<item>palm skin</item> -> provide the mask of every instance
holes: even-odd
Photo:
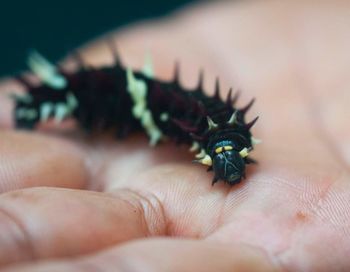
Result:
[[[193,86],[199,66],[206,70],[206,89],[211,91],[215,74],[221,75],[224,89],[234,83],[243,90],[241,106],[252,97],[257,97],[257,102],[250,114],[252,119],[258,113],[261,118],[254,130],[254,135],[264,140],[253,154],[260,164],[249,168],[246,180],[233,187],[220,183],[211,186],[211,174],[201,167],[189,164],[191,157],[185,147],[180,149],[170,144],[162,144],[154,149],[147,146],[145,136],[135,135],[120,143],[107,136],[88,138],[77,135],[59,136],[2,131],[0,150],[0,202],[0,263],[5,271],[118,271],[350,271],[350,240],[349,233],[350,220],[349,145],[350,128],[348,124],[350,93],[349,71],[350,65],[349,4],[341,2],[300,3],[271,1],[262,3],[258,2],[236,3],[223,2],[189,10],[166,22],[141,26],[117,34],[116,42],[125,63],[133,67],[140,67],[146,47],[153,55],[157,76],[170,79],[173,56],[180,56],[182,81],[185,86]],[[95,65],[111,63],[111,55],[103,41],[85,47],[83,57],[87,63]],[[9,126],[9,106],[1,99],[3,106],[1,120],[4,126]],[[5,91],[18,85],[8,80],[0,87]]]

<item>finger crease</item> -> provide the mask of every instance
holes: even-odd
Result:
[[[123,189],[122,191],[126,192],[130,196],[122,199],[126,201],[140,212],[141,216],[142,223],[146,236],[166,235],[168,234],[168,230],[165,210],[160,200],[155,194],[151,193],[144,193],[134,189]]]
[[[21,254],[25,253],[24,256],[25,254],[27,260],[33,260],[37,259],[37,254],[36,254],[34,245],[30,235],[27,231],[25,227],[19,219],[10,212],[5,209],[5,208],[0,206],[0,216],[3,215],[4,219],[3,223],[4,222],[6,225],[6,221],[13,225],[16,229],[9,228],[10,232],[12,230],[13,241],[15,245],[20,251]],[[0,221],[0,227],[2,224],[0,219]]]

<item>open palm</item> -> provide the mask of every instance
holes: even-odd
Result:
[[[223,86],[228,87],[234,83],[243,90],[241,99],[242,105],[252,97],[258,98],[251,117],[259,114],[261,118],[253,133],[264,141],[253,154],[260,164],[249,168],[246,181],[232,187],[221,183],[211,186],[211,174],[201,167],[189,163],[191,156],[185,147],[177,147],[171,144],[162,144],[156,148],[150,148],[144,135],[134,135],[123,141],[116,141],[109,136],[56,135],[16,132],[7,129],[1,130],[0,145],[0,215],[0,271],[275,271],[350,271],[350,184],[349,171],[350,149],[350,128],[348,124],[350,95],[350,37],[348,28],[350,21],[350,4],[338,1],[320,3],[265,2],[232,3],[226,2],[190,9],[164,21],[142,25],[118,33],[115,38],[125,63],[133,67],[141,67],[144,53],[147,48],[153,57],[156,73],[160,78],[170,78],[174,58],[179,57],[183,86],[194,86],[199,68],[206,70],[206,89],[210,92],[216,74],[221,76]],[[112,58],[104,41],[85,47],[83,57],[87,64],[96,65],[111,63]],[[9,79],[2,84],[1,121],[4,127],[10,126],[10,105],[5,98],[6,91],[21,88]]]

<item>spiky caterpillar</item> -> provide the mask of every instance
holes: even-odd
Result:
[[[33,129],[40,122],[53,118],[58,122],[66,118],[75,118],[86,131],[105,130],[112,128],[117,128],[119,138],[125,136],[130,132],[137,130],[144,130],[150,138],[150,144],[154,145],[163,138],[167,137],[179,143],[192,144],[191,151],[199,151],[194,162],[208,166],[208,171],[214,170],[214,176],[212,184],[222,180],[231,185],[238,183],[245,177],[245,165],[255,161],[248,156],[256,141],[252,136],[250,129],[258,119],[245,123],[245,114],[253,104],[254,99],[246,106],[238,110],[234,106],[238,96],[232,97],[232,90],[229,91],[226,101],[221,101],[220,94],[219,80],[216,81],[215,96],[207,96],[203,90],[203,73],[200,74],[198,86],[193,90],[185,90],[179,85],[178,69],[176,68],[174,79],[170,82],[161,81],[153,78],[152,66],[148,61],[143,71],[136,71],[123,67],[115,53],[116,59],[115,65],[98,69],[81,67],[76,73],[69,73],[54,66],[37,53],[33,52],[28,59],[28,63],[33,72],[41,79],[42,85],[33,88],[22,76],[17,78],[28,87],[28,93],[23,96],[16,96],[14,116],[16,127],[20,128]]]

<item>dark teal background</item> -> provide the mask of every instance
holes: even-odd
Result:
[[[0,75],[9,75],[25,69],[25,59],[29,49],[35,48],[50,59],[54,61],[65,55],[68,51],[93,38],[101,34],[118,27],[141,19],[163,16],[191,1],[187,0],[141,1],[83,1],[79,0],[63,1],[12,1],[10,2],[2,1],[0,11],[0,33],[1,37],[0,52]]]

